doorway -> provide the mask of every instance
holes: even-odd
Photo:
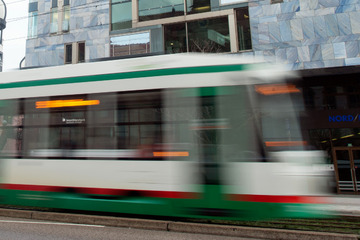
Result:
[[[360,147],[333,147],[334,164],[337,184],[337,192],[339,193],[356,194],[360,194]]]

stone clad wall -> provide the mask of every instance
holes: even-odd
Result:
[[[38,34],[37,38],[28,39],[26,45],[26,66],[32,67],[41,66],[64,65],[64,44],[69,43],[85,41],[86,51],[85,60],[108,57],[110,52],[109,45],[109,0],[103,0],[98,1],[88,0],[82,0],[70,1],[71,5],[70,16],[70,31],[66,33],[54,34],[50,34],[50,16],[51,0],[38,0]]]
[[[271,0],[249,0],[249,11],[254,55],[262,57],[275,57],[278,62],[288,64],[291,69],[306,69],[343,66],[360,65],[360,0],[284,0],[279,3],[271,3]]]

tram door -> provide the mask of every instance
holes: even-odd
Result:
[[[360,148],[352,147],[334,147],[333,152],[335,169],[336,171],[337,187],[338,193],[347,193],[360,194]]]

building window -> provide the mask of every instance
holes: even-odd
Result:
[[[241,8],[236,10],[237,27],[238,33],[239,49],[240,51],[244,50],[248,50],[252,49],[251,35],[250,28],[249,17],[248,8]]]
[[[0,44],[2,44],[2,30],[0,30]]]
[[[29,6],[29,12],[28,29],[28,38],[33,38],[37,36],[37,30],[38,12],[38,2],[36,1],[30,1]]]
[[[86,46],[85,42],[78,42],[74,43],[71,43],[65,44],[65,53],[64,60],[65,64],[69,64],[80,63],[85,62],[85,53],[86,49],[85,46]]]
[[[84,62],[85,62],[85,42],[79,42],[78,45],[78,61],[79,63]]]
[[[228,16],[224,17],[218,18],[200,20],[188,23],[188,44],[190,52],[209,52],[213,53],[224,52],[230,52],[230,42],[228,20]]]
[[[65,47],[65,64],[71,64],[72,62],[72,44],[66,44]]]
[[[117,30],[131,28],[132,26],[132,1],[130,0],[113,0],[111,4],[111,30]]]
[[[58,31],[58,8],[56,7],[57,8],[52,8],[50,12],[50,33],[57,33]]]
[[[150,53],[150,32],[141,32],[143,33],[139,33],[112,37],[110,41],[110,47],[111,51],[110,55],[111,57],[120,56],[133,55]]]
[[[57,0],[52,0],[51,2],[50,17],[50,33],[55,34],[55,33],[64,32],[68,32],[70,29],[70,0],[59,1]],[[62,2],[63,4],[59,9],[59,3]]]
[[[138,0],[139,16],[139,21],[144,21],[158,19],[184,15],[184,0],[155,0],[151,1],[147,0]]]
[[[230,52],[230,42],[228,21],[228,17],[219,17],[221,18],[208,19],[200,20],[186,23],[178,24],[168,25],[164,27],[165,41],[165,53],[193,52],[209,52],[213,53],[222,52]]]
[[[205,12],[211,11],[211,7],[210,0],[186,0],[187,12],[187,14],[189,14]]]
[[[63,12],[62,27],[62,31],[64,32],[68,32],[70,29],[70,5],[69,0],[65,0],[64,3],[63,8]]]
[[[180,23],[182,24],[165,25],[164,27],[165,47],[165,53],[176,53],[187,52],[187,45],[186,28],[185,23]]]

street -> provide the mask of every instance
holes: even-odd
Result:
[[[95,239],[93,240],[105,239],[109,240],[114,239],[136,240],[138,239],[157,240],[174,239],[178,240],[187,239],[210,240],[230,240],[249,239],[245,238],[230,237],[214,235],[196,234],[172,232],[125,228],[121,228],[109,227],[98,225],[73,224],[67,223],[54,222],[15,218],[0,217],[0,239],[5,240],[11,240],[15,239],[20,240],[65,240],[88,240]]]

